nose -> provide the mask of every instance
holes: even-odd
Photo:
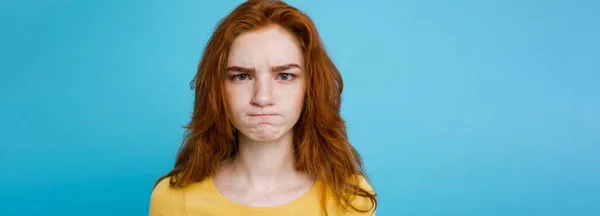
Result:
[[[251,100],[251,103],[256,106],[263,107],[273,105],[273,88],[272,84],[269,80],[265,79],[257,79],[255,83],[254,84],[253,92],[253,96]]]

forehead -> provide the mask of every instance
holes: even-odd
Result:
[[[234,65],[239,66],[257,67],[262,66],[273,66],[285,64],[294,63],[301,65],[303,64],[303,56],[297,40],[292,34],[281,28],[276,26],[254,31],[247,32],[236,37],[229,51],[228,60],[228,66]]]

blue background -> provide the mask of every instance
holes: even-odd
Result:
[[[379,215],[531,216],[600,215],[600,13],[600,1],[544,1],[404,0],[341,1],[296,0],[289,3],[305,11],[314,19],[331,56],[343,74],[346,87],[343,99],[343,115],[347,122],[351,141],[362,154],[380,201]],[[182,126],[189,120],[194,94],[189,88],[202,50],[217,22],[242,1],[150,1],[116,0],[94,1],[58,0],[22,0],[3,2],[0,7],[1,32],[0,103],[0,215],[146,215],[152,183],[170,169],[183,135]]]

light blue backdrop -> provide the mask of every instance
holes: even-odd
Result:
[[[343,116],[347,120],[351,141],[362,154],[380,201],[379,215],[462,216],[551,216],[600,215],[600,1],[513,1],[375,0],[370,1],[297,0],[288,2],[307,12],[316,22],[329,52],[344,76],[346,87],[343,100]],[[0,7],[1,28],[0,111],[0,215],[146,215],[152,185],[158,176],[168,171],[183,135],[182,125],[188,121],[194,97],[188,85],[194,74],[201,52],[217,21],[241,1],[135,1],[131,0],[71,1],[22,0],[3,2]]]

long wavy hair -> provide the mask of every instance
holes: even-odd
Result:
[[[174,168],[156,182],[155,186],[164,178],[171,177],[170,187],[183,187],[191,183],[198,182],[213,174],[217,167],[225,160],[235,156],[238,150],[237,131],[230,121],[228,114],[224,89],[228,51],[235,37],[246,32],[275,25],[283,28],[295,36],[299,43],[305,60],[306,86],[305,103],[300,117],[293,129],[296,166],[297,171],[310,173],[329,188],[334,198],[343,209],[364,212],[377,209],[376,195],[360,187],[357,176],[361,176],[368,180],[361,157],[355,148],[349,143],[345,123],[340,114],[341,98],[343,83],[341,74],[327,54],[313,21],[305,14],[296,8],[281,1],[263,0],[250,0],[241,4],[220,22],[206,46],[198,67],[196,76],[190,84],[195,93],[195,99],[191,121],[183,127],[186,129],[185,137],[177,155]],[[353,205],[351,199],[357,196],[368,198],[372,204],[371,209],[361,209]],[[325,206],[327,190],[323,189],[321,203]]]

